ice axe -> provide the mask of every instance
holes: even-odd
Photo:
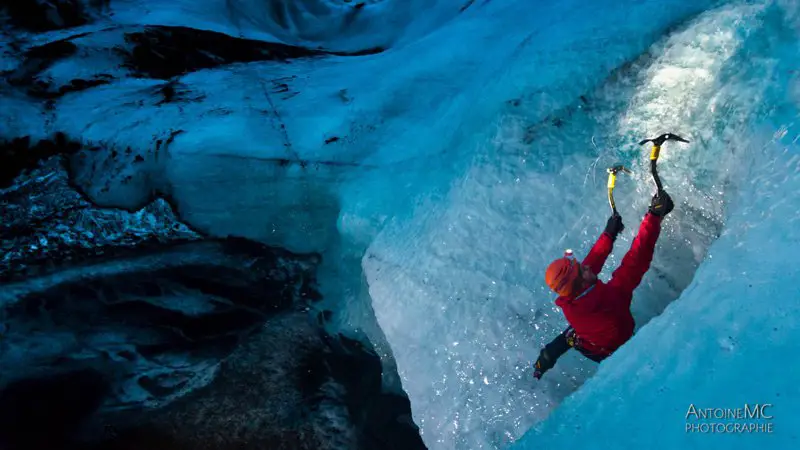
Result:
[[[631,174],[633,172],[622,165],[616,165],[607,169],[608,175],[608,198],[610,206],[612,210],[612,215],[618,215],[613,196],[613,191],[615,187],[616,178],[618,173],[622,172],[623,173]]]
[[[657,190],[657,195],[664,191],[662,184],[657,172],[657,161],[659,157],[662,144],[669,140],[673,140],[686,143],[689,143],[689,141],[675,134],[670,133],[666,133],[652,139],[645,139],[639,142],[639,146],[651,141],[653,145],[650,156],[650,163],[651,171]]]

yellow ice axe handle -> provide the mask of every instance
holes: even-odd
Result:
[[[609,190],[613,190],[615,186],[616,178],[616,174],[614,173],[609,173],[608,182],[608,184],[607,185]]]
[[[660,150],[661,147],[655,144],[652,148],[650,156],[650,160],[653,161],[657,160],[659,158]]]
[[[608,179],[608,200],[613,214],[616,214],[616,208],[615,203],[613,197],[613,191],[615,186],[616,178],[616,172],[610,172]]]

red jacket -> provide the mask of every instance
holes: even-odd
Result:
[[[634,320],[630,311],[633,291],[640,283],[652,260],[655,245],[660,233],[661,218],[647,213],[629,250],[624,257],[619,268],[614,271],[608,284],[598,280],[594,286],[575,298],[565,297],[557,298],[556,303],[562,310],[567,320],[574,329],[582,348],[589,352],[602,357],[608,356],[627,341],[634,333]],[[603,232],[582,263],[589,266],[594,273],[599,274],[613,247],[613,241],[609,235]]]

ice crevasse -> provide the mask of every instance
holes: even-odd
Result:
[[[407,392],[424,441],[430,449],[529,448],[707,448],[797,447],[798,365],[793,357],[800,331],[797,322],[800,182],[797,61],[800,11],[791,1],[566,1],[543,5],[520,1],[366,2],[357,15],[343,2],[268,2],[207,2],[123,0],[110,2],[112,26],[189,26],[242,38],[319,49],[326,56],[224,65],[166,77],[117,74],[113,83],[58,98],[47,121],[19,120],[42,112],[22,98],[5,98],[4,134],[23,128],[34,137],[57,130],[107,148],[72,164],[75,181],[97,204],[136,209],[154,194],[169,196],[182,220],[208,235],[234,234],[299,251],[322,253],[321,289],[333,314],[332,328],[366,328],[400,378],[385,383]],[[540,347],[566,326],[542,280],[545,265],[568,247],[583,255],[599,235],[607,217],[605,167],[623,162],[635,172],[619,179],[615,197],[627,227],[600,277],[605,279],[626,251],[653,192],[644,148],[637,141],[670,131],[690,139],[690,144],[665,144],[659,164],[665,186],[677,204],[665,222],[652,266],[636,293],[632,310],[638,326],[635,338],[599,366],[570,353],[538,383],[530,371]],[[120,66],[96,55],[121,42],[107,22],[69,31],[81,51],[46,68],[45,75],[56,81]],[[695,433],[686,431],[688,408],[737,408],[768,403],[772,433]],[[43,35],[43,41],[70,37],[61,31]],[[140,161],[115,157],[129,147]],[[172,101],[161,102],[165,84],[170,85]],[[373,313],[379,328],[367,325]]]
[[[792,449],[797,439],[793,410],[799,391],[789,374],[797,370],[788,359],[798,330],[792,319],[798,297],[793,258],[797,248],[796,186],[798,182],[797,131],[797,82],[789,62],[796,51],[796,9],[786,3],[730,3],[706,11],[680,24],[583,98],[533,127],[516,111],[503,111],[477,146],[468,166],[435,213],[418,215],[414,225],[388,226],[369,248],[364,264],[376,313],[390,343],[426,442],[433,448],[562,448],[573,446],[596,448],[750,447],[765,444]],[[604,225],[604,168],[620,161],[635,167],[634,181],[621,179],[617,193],[628,228],[601,277],[618,264],[653,191],[644,150],[636,145],[637,140],[670,131],[690,137],[691,145],[667,144],[659,164],[669,192],[679,201],[675,213],[665,222],[653,265],[637,292],[632,310],[639,326],[636,337],[595,372],[594,364],[569,355],[537,385],[529,375],[539,347],[566,326],[542,282],[542,268],[567,246],[584,255]],[[742,409],[746,405],[771,405],[772,420],[693,420],[688,408]],[[729,423],[748,427],[735,433]]]

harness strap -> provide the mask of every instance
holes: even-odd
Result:
[[[577,334],[574,329],[574,328],[570,326],[564,332],[567,342],[570,347],[574,348],[580,352],[585,356],[590,359],[594,361],[599,362],[606,358],[608,355],[600,355],[589,351],[581,345],[583,341]],[[605,349],[601,347],[600,350],[609,353]]]

